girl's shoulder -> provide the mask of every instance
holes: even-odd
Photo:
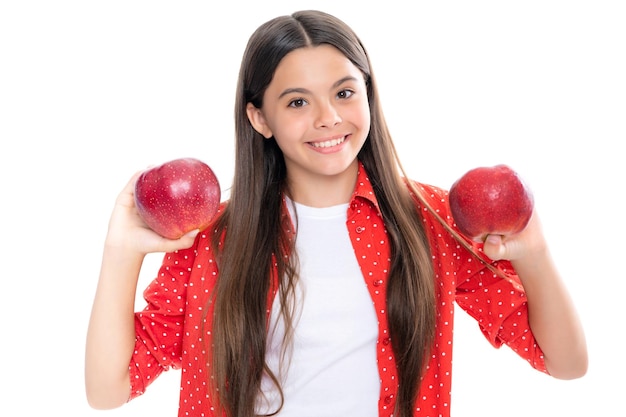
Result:
[[[425,229],[438,239],[442,239],[449,243],[457,241],[470,250],[477,251],[476,243],[461,235],[451,214],[449,203],[449,190],[437,186],[416,181],[409,181],[407,185],[416,207],[427,226]]]
[[[447,189],[430,184],[408,179],[406,182],[410,193],[418,207],[422,209],[432,209],[441,214],[449,218],[449,193]]]

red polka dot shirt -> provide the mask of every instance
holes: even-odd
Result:
[[[531,332],[528,322],[527,299],[509,262],[492,263],[509,276],[509,280],[498,277],[458,243],[428,210],[418,207],[422,212],[430,243],[436,280],[437,314],[436,337],[425,376],[418,394],[414,415],[422,417],[446,417],[450,415],[453,328],[455,303],[476,320],[482,333],[495,348],[506,344],[536,369],[546,372],[542,353]],[[210,346],[211,332],[210,325],[202,327],[203,308],[218,276],[208,233],[202,232],[192,248],[165,255],[157,276],[144,291],[147,307],[136,314],[136,346],[130,363],[131,383],[131,399],[143,394],[150,383],[164,371],[174,368],[181,371],[179,416],[214,416],[213,404],[209,392],[205,345]],[[356,187],[348,209],[347,229],[378,317],[377,365],[380,377],[379,415],[391,417],[395,406],[398,376],[389,338],[386,314],[386,272],[390,264],[389,249],[385,229],[372,187],[364,169],[360,167]],[[432,186],[415,183],[431,206],[448,224],[453,224],[449,211],[446,191]]]

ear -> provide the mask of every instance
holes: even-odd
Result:
[[[256,107],[251,103],[248,103],[246,107],[247,116],[252,126],[256,131],[267,139],[272,138],[273,134],[264,117],[261,110]]]

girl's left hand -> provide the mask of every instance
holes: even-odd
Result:
[[[483,249],[484,253],[492,260],[500,260],[521,261],[545,250],[546,244],[540,221],[536,212],[534,210],[531,218],[525,229],[518,233],[513,235],[498,235],[494,234],[486,236]]]

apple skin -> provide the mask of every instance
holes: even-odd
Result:
[[[136,208],[139,215],[150,228],[160,235],[169,239],[177,239],[189,232],[196,229],[202,230],[208,226],[217,212],[220,204],[221,194],[220,184],[212,169],[206,163],[194,158],[182,158],[172,160],[150,168],[141,173],[136,181],[134,195]]]
[[[532,214],[534,206],[534,198],[532,192],[522,178],[512,169],[508,165],[501,164],[489,167],[479,167],[468,171],[453,184],[449,191],[449,203],[451,214],[460,232],[474,241],[478,242],[483,241],[488,234],[510,235],[521,232],[527,226]]]

